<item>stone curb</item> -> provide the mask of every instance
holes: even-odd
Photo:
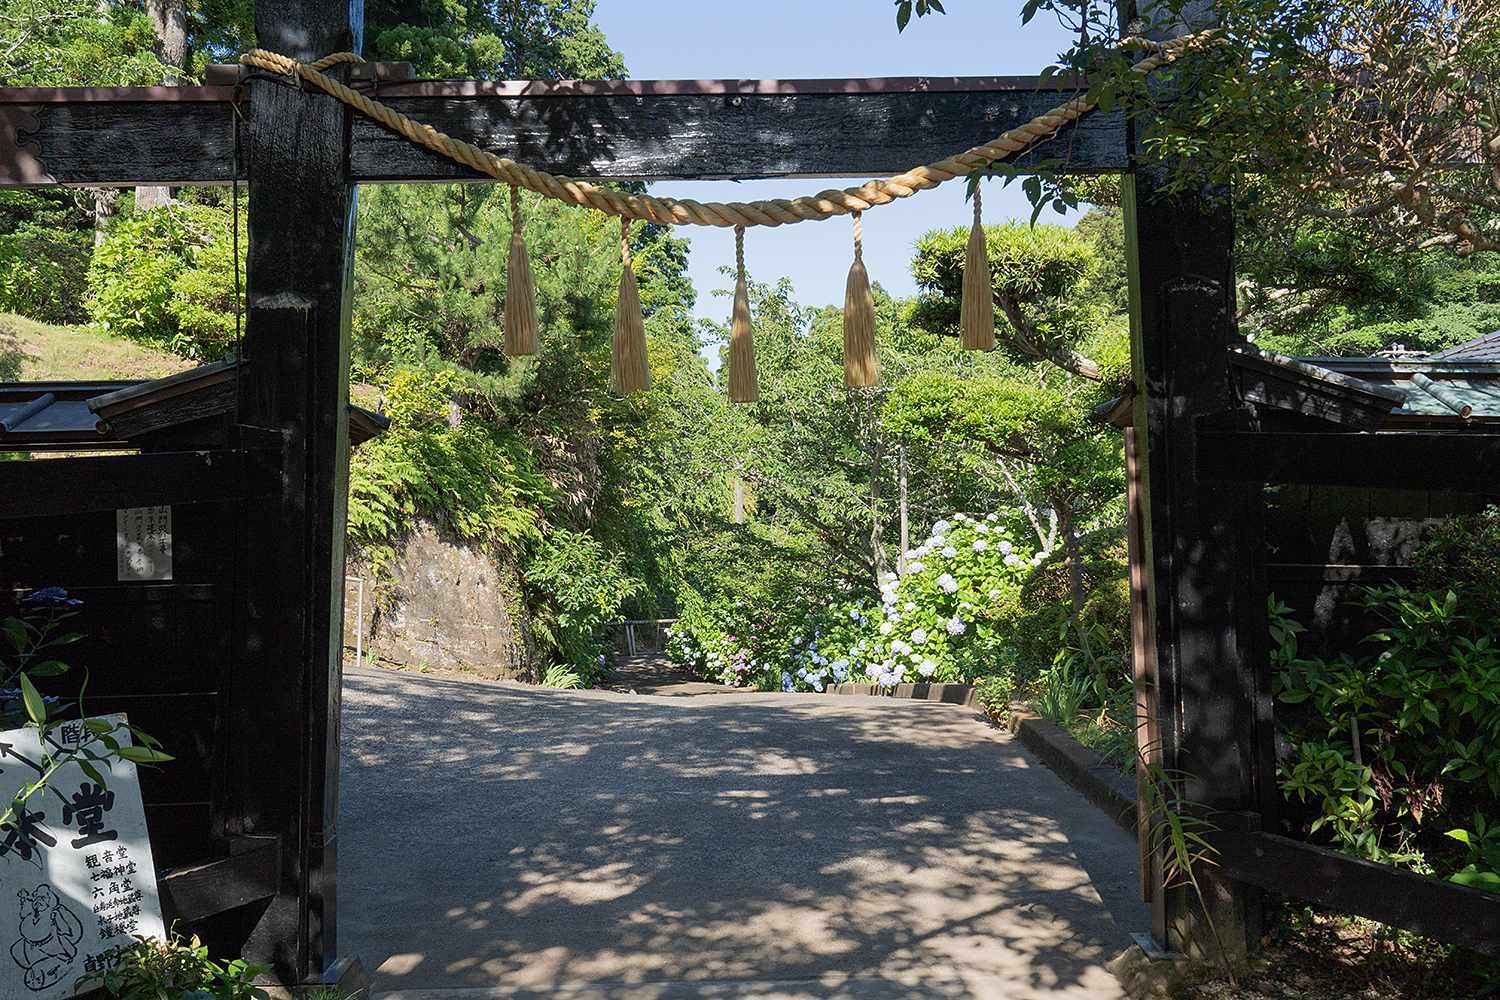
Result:
[[[947,683],[901,683],[896,685],[889,696],[907,699],[954,704],[975,708],[979,707],[978,694],[975,685]],[[885,695],[885,691],[874,684],[845,682],[830,686],[830,693],[837,695],[878,696]]]
[[[1121,774],[1118,769],[1101,764],[1094,753],[1056,726],[1025,708],[1013,705],[1009,714],[1009,729],[1052,770],[1129,834],[1136,835],[1137,802],[1135,777],[1131,774]]]

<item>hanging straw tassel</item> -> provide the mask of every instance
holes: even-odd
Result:
[[[973,197],[974,219],[967,245],[966,261],[963,275],[961,309],[961,345],[964,350],[988,351],[996,347],[992,283],[987,254],[986,237],[982,226],[980,192],[976,186]]]
[[[507,274],[507,286],[505,308],[505,333],[504,352],[508,357],[530,356],[538,354],[538,323],[531,267],[521,228],[519,189],[516,185],[510,185],[513,228]]]
[[[631,265],[629,242],[629,219],[621,217],[623,269],[618,292],[612,356],[611,390],[622,393],[648,391],[651,386],[642,312],[637,284]]]
[[[738,403],[756,402],[760,399],[757,374],[753,330],[746,283],[744,259],[744,226],[738,224],[735,228],[736,242],[737,280],[734,293],[729,354],[728,397],[731,402]]]
[[[852,212],[854,230],[855,256],[848,276],[844,314],[844,342],[845,386],[850,388],[874,386],[879,380],[879,364],[876,350],[874,305],[867,272],[862,260],[861,212]]]

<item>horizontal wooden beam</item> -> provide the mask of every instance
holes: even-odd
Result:
[[[177,869],[164,876],[160,884],[165,902],[169,903],[177,918],[191,922],[270,898],[276,894],[280,876],[280,837],[242,837],[232,845],[230,857],[200,865]]]
[[[204,451],[0,461],[0,519],[61,515],[137,507],[214,502],[275,494],[280,487],[279,452],[213,450]]]
[[[1500,895],[1376,863],[1260,831],[1258,814],[1237,813],[1216,817],[1221,829],[1207,837],[1216,849],[1216,871],[1234,879],[1297,898],[1314,902],[1491,956],[1500,955]]]
[[[1500,494],[1500,434],[1360,433],[1332,433],[1211,431],[1200,428],[1196,435],[1198,480],[1398,488]]]
[[[597,83],[490,83],[474,81],[419,81],[381,86],[376,96],[391,107],[446,134],[551,173],[588,179],[623,180],[881,176],[927,164],[983,143],[1074,97],[1076,90],[1038,89],[1035,78],[1006,78],[801,81],[609,81]],[[228,183],[234,174],[234,87],[0,89],[0,187]],[[416,145],[372,120],[355,114],[347,179],[355,184],[485,180],[484,176]],[[1113,172],[1127,166],[1124,115],[1087,115],[1014,161],[1023,172],[1049,159],[1081,172]],[[240,93],[243,101],[279,83],[257,78]]]

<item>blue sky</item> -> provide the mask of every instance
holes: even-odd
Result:
[[[635,79],[775,79],[1030,75],[1051,64],[1070,39],[1044,12],[1023,28],[1019,15],[1023,0],[945,0],[947,14],[913,18],[903,34],[897,34],[890,0],[696,0],[597,0],[595,18]],[[793,281],[797,300],[807,305],[841,304],[852,251],[851,222],[845,217],[746,232],[746,265],[754,280],[772,283],[784,275]],[[909,270],[914,241],[929,229],[968,225],[973,212],[965,203],[962,179],[870,211],[863,216],[864,257],[872,279],[898,297],[916,292]],[[711,296],[713,289],[731,289],[733,280],[717,273],[718,266],[734,264],[733,230],[689,226],[679,232],[693,240],[689,271],[698,293],[697,315],[728,322],[729,296]],[[652,192],[704,201],[739,201],[797,197],[828,188],[861,185],[869,176],[846,179],[676,182],[657,182]],[[1007,189],[997,180],[985,182],[985,222],[1030,218],[1030,207],[1016,183]]]

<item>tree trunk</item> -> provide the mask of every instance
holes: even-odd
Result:
[[[109,219],[113,217],[116,211],[116,203],[119,192],[118,188],[96,188],[91,190],[94,202],[94,244],[96,248],[101,247],[104,243],[106,238]]]
[[[905,572],[906,553],[909,549],[909,523],[907,493],[907,469],[906,446],[902,444],[899,448],[899,501],[900,523],[900,553],[898,557],[898,572]]]
[[[1025,317],[1019,301],[1009,296],[996,294],[995,299],[1012,329],[1011,342],[1024,353],[1050,362],[1066,371],[1093,381],[1101,381],[1102,374],[1097,362],[1073,350],[1064,343],[1044,340]]]
[[[1071,615],[1077,621],[1083,609],[1084,601],[1081,548],[1073,526],[1071,508],[1068,503],[1061,501],[1054,501],[1053,506],[1058,515],[1060,531],[1063,537],[1069,581]]]
[[[869,422],[870,452],[871,456],[870,491],[871,528],[870,541],[874,582],[877,588],[883,583],[887,568],[883,544],[883,528],[880,506],[880,475],[883,456],[883,437],[876,427],[876,413],[874,400],[872,398]]]
[[[157,57],[169,70],[162,81],[166,86],[178,86],[182,81],[181,71],[185,68],[187,46],[186,39],[185,0],[146,0],[146,11],[152,23],[156,39],[153,50]],[[136,188],[135,211],[140,212],[168,204],[171,200],[171,188],[158,186],[142,186]]]

